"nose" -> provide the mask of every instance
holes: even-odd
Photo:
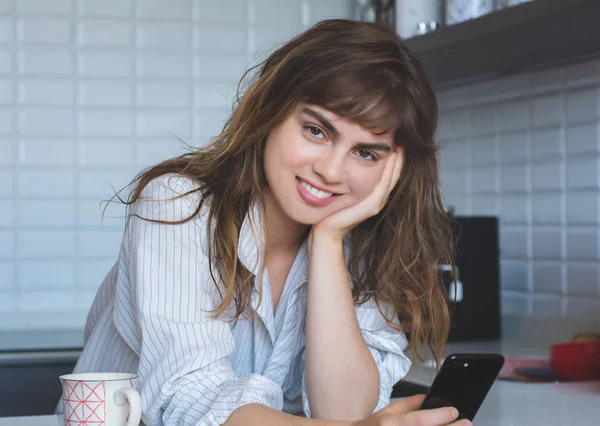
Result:
[[[332,151],[321,155],[313,164],[313,171],[321,177],[326,184],[334,184],[342,182],[344,178],[344,154],[341,152],[336,152],[336,150],[332,150]]]

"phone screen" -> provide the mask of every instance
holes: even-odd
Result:
[[[437,408],[451,405],[459,410],[459,419],[465,419],[473,420],[486,395],[493,384],[504,363],[503,355],[493,354],[452,354],[446,358],[427,394],[421,407],[423,409]]]

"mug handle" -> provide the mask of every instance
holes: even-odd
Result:
[[[137,426],[140,424],[142,411],[141,406],[141,399],[139,394],[136,389],[130,388],[122,388],[115,391],[114,396],[114,402],[120,406],[124,404],[128,401],[129,403],[129,414],[127,424],[127,426]]]

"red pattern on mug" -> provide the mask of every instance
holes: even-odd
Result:
[[[63,384],[63,395],[67,395],[64,401],[64,414],[65,426],[74,426],[82,424],[91,424],[95,426],[104,426],[104,422],[106,411],[106,395],[105,382],[100,382],[93,387],[84,382],[75,382],[71,385],[67,380]]]

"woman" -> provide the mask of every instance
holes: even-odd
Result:
[[[392,386],[406,374],[411,363],[404,353],[408,346],[404,331],[410,332],[413,349],[429,346],[438,362],[448,331],[447,300],[437,280],[436,264],[450,261],[448,220],[440,200],[434,131],[437,123],[437,102],[420,64],[392,32],[376,24],[334,20],[321,22],[278,49],[262,64],[220,134],[205,148],[156,165],[137,176],[128,201],[128,219],[118,260],[105,279],[91,309],[85,331],[86,345],[75,372],[107,371],[136,372],[143,405],[143,422],[149,425],[172,424],[357,424],[439,425],[452,423],[458,415],[450,408],[418,412],[419,396],[388,406]]]

